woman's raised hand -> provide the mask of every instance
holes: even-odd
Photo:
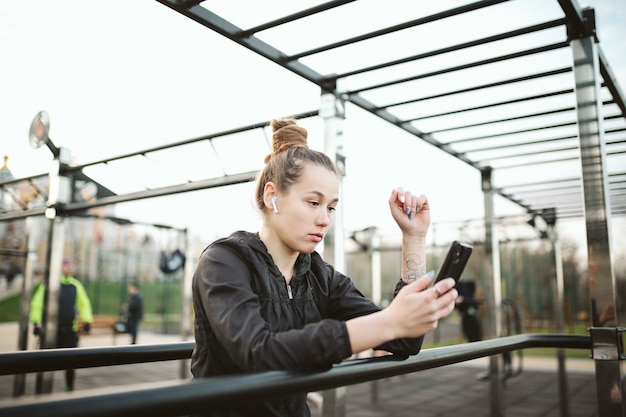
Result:
[[[426,196],[422,194],[417,195],[405,190],[401,187],[393,189],[389,200],[389,204],[392,216],[402,231],[404,233],[415,234],[424,236],[427,232],[430,224],[430,209],[428,200]]]

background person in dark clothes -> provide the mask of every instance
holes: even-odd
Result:
[[[93,320],[92,308],[90,300],[81,282],[73,277],[74,265],[72,258],[64,258],[62,262],[62,271],[60,283],[56,344],[56,348],[73,348],[78,346],[78,330],[77,312],[83,323],[83,332],[89,334]],[[34,325],[33,334],[38,336],[42,333],[40,327],[42,320],[45,289],[43,283],[36,290],[32,298],[29,319]],[[67,369],[65,372],[66,390],[71,392],[74,388],[75,369]]]
[[[482,301],[476,298],[476,285],[474,281],[470,280],[462,280],[458,282],[456,287],[459,294],[458,298],[456,300],[456,308],[461,315],[462,320],[461,322],[462,332],[465,338],[469,342],[473,342],[482,340],[482,329],[478,314],[478,308]]]
[[[140,320],[143,318],[143,302],[142,297],[139,291],[138,284],[133,282],[128,286],[128,290],[130,297],[127,308],[127,330],[131,337],[131,343],[136,344],[139,325]]]

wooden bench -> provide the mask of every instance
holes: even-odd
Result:
[[[80,336],[101,335],[112,335],[113,339],[113,344],[115,344],[116,336],[122,332],[116,331],[114,325],[119,321],[119,317],[116,315],[94,315],[89,334],[82,331],[84,323],[79,320],[79,329],[81,329]]]

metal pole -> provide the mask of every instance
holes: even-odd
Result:
[[[382,281],[382,267],[381,263],[380,238],[376,230],[372,230],[371,235],[370,247],[371,255],[372,281],[372,300],[376,304],[380,306],[382,299],[382,291],[381,287]]]
[[[46,253],[46,265],[44,301],[42,320],[41,326],[42,334],[40,337],[40,348],[45,349],[52,349],[56,348],[56,338],[58,323],[58,305],[60,289],[61,267],[62,263],[65,226],[62,218],[49,219],[48,246]],[[37,394],[46,393],[51,393],[53,388],[53,372],[45,372],[37,374],[35,391]]]
[[[69,149],[60,147],[58,152],[54,153],[55,158],[49,176],[49,191],[45,215],[49,220],[48,240],[46,254],[46,270],[44,278],[44,298],[41,327],[40,348],[47,349],[56,348],[56,340],[61,271],[65,234],[65,226],[62,216],[58,216],[59,206],[70,201],[71,190],[69,178],[61,175],[62,168],[69,163],[71,159]],[[52,372],[37,374],[35,392],[39,394],[52,392],[53,378]]]
[[[324,120],[324,152],[333,159],[340,173],[341,179],[345,174],[345,159],[342,153],[343,147],[340,141],[343,135],[343,121],[345,117],[344,108],[344,102],[333,94],[330,93],[322,95],[322,99],[321,108],[319,114]],[[345,272],[345,253],[343,219],[343,205],[339,204],[335,210],[334,219],[331,228],[324,241],[324,256],[325,260],[333,265],[338,271]],[[340,186],[340,201],[342,200],[343,184],[343,180]]]
[[[492,183],[492,170],[488,168],[482,170],[482,188],[484,196],[485,214],[485,283],[486,327],[486,338],[497,338],[501,336],[502,323],[499,242],[495,228],[494,203],[494,191]],[[501,372],[498,355],[490,356],[489,370],[490,392],[490,417],[503,417],[503,394],[501,382]]]
[[[606,169],[606,154],[602,110],[601,79],[599,65],[599,54],[595,40],[595,18],[593,9],[585,9],[583,13],[587,32],[584,37],[574,36],[570,43],[572,48],[580,148],[586,229],[587,233],[588,253],[590,305],[592,321],[590,330],[592,342],[592,358],[595,360],[599,416],[626,416],[624,361],[623,335],[626,313],[625,294],[619,294],[612,263],[610,227],[611,211],[608,190],[608,177]]]
[[[184,229],[185,255],[186,260],[183,271],[181,295],[182,299],[181,336],[181,341],[186,341],[192,333],[191,313],[192,295],[192,283],[193,273],[195,269],[196,249],[196,245],[192,245],[188,240],[188,234],[187,229]],[[189,375],[189,360],[181,360],[180,365],[179,378],[186,379]]]
[[[38,238],[36,230],[33,226],[34,219],[30,217],[25,219],[25,237],[27,245],[24,272],[24,277],[22,285],[22,293],[20,301],[19,332],[17,350],[28,350],[29,321],[30,303],[33,291],[33,284],[34,268],[37,260],[36,245]],[[15,374],[14,381],[13,396],[18,397],[25,394],[25,374]]]
[[[555,323],[555,333],[564,333],[564,287],[563,264],[562,254],[560,241],[553,225],[548,225],[548,231],[554,256],[554,262],[556,278],[554,295],[555,301],[554,305]],[[570,417],[569,406],[568,386],[566,372],[565,352],[563,348],[557,349],[558,371],[560,409],[562,417]]]
[[[345,117],[344,102],[333,94],[328,93],[321,96],[321,108],[319,114],[324,120],[324,152],[334,159],[342,177],[345,173],[345,160],[341,153],[343,147],[339,141],[343,133],[342,124]],[[345,272],[345,259],[343,217],[343,205],[339,204],[334,215],[334,220],[324,242],[324,257],[326,261],[334,265],[337,271]],[[323,391],[322,417],[337,417],[345,415],[346,399],[345,401],[346,387],[339,387],[332,390]],[[343,185],[340,184],[340,202],[342,199]]]

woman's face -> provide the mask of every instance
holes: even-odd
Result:
[[[335,173],[321,166],[307,163],[304,168],[299,182],[291,186],[287,194],[276,194],[277,215],[270,210],[267,214],[271,217],[271,225],[284,246],[296,252],[309,253],[322,241],[332,222],[334,212],[338,202],[339,192],[339,179]]]

